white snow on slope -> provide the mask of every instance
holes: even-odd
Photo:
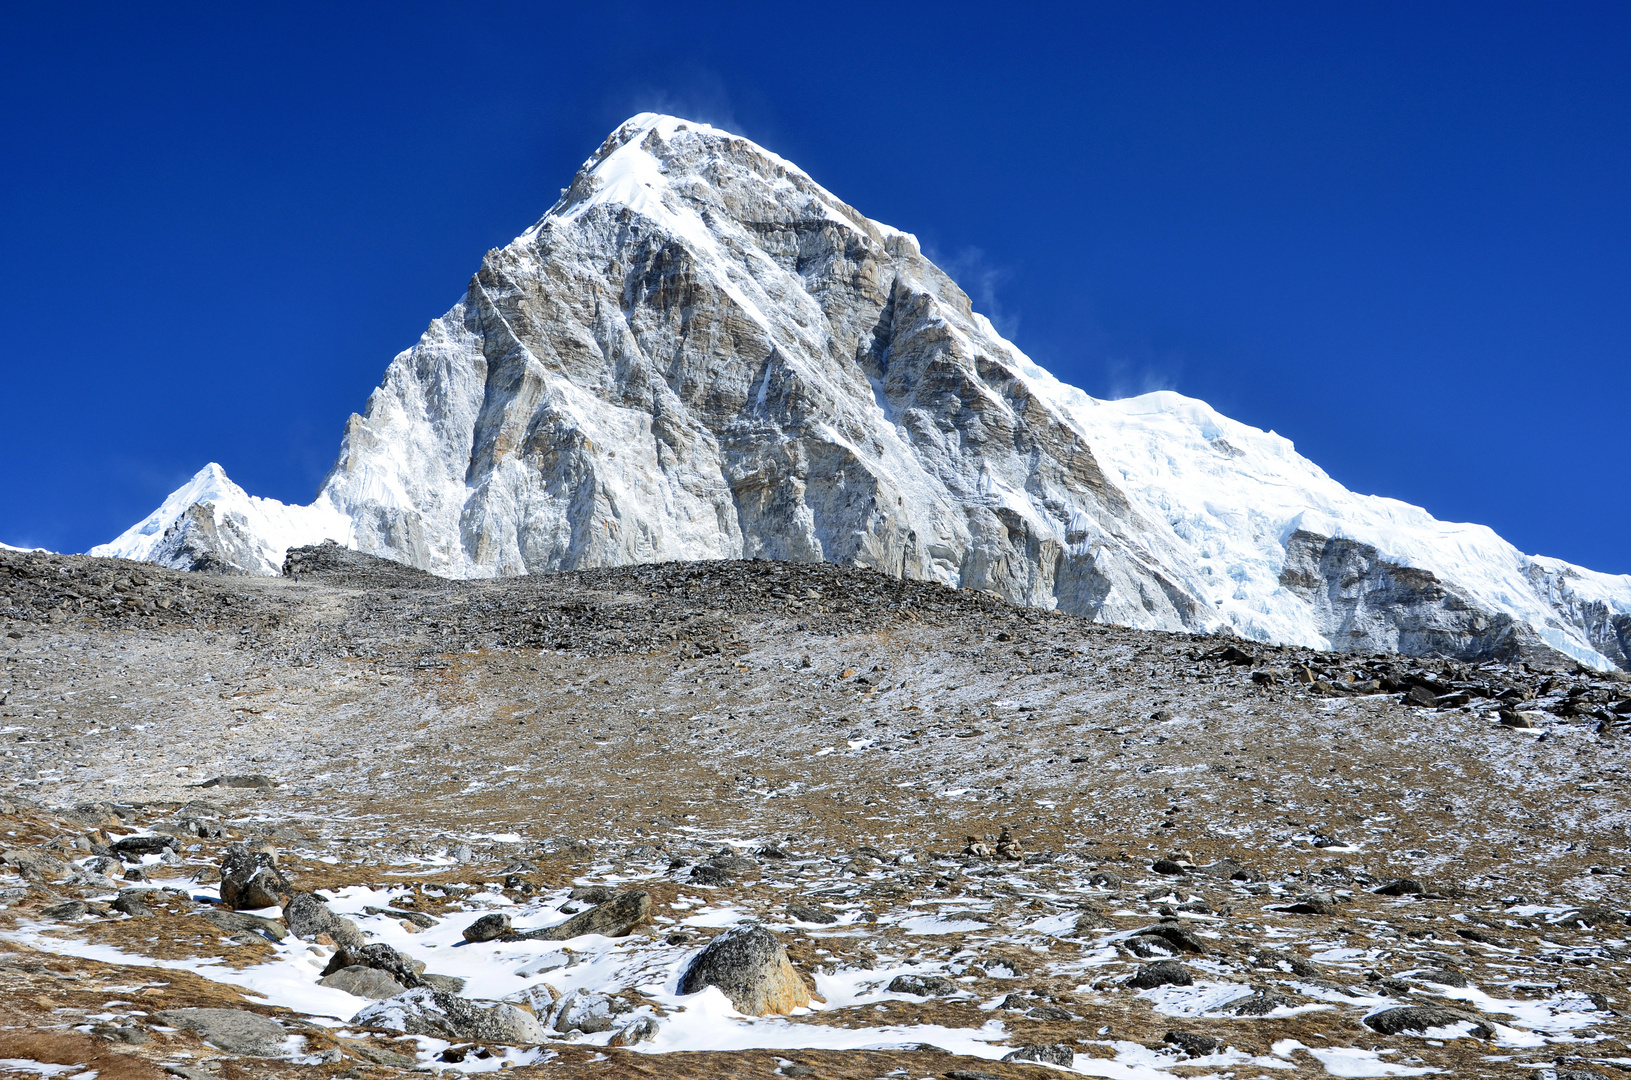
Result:
[[[92,548],[88,555],[149,562],[170,528],[195,504],[210,506],[217,527],[232,519],[254,542],[270,573],[278,573],[288,548],[321,543],[328,538],[350,546],[352,531],[350,519],[322,497],[309,506],[287,505],[276,500],[251,496],[230,480],[218,464],[211,462],[169,496],[156,511],[109,543]]]

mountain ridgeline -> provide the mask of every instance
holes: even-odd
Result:
[[[132,530],[94,552],[220,572],[278,574],[287,548],[328,539],[450,578],[504,576],[678,560],[761,558],[861,565],[1116,624],[1203,633],[1228,628],[1246,637],[1324,648],[1560,661],[1631,668],[1631,581],[1520,553],[1485,527],[1440,523],[1416,507],[1346,491],[1277,435],[1226,419],[1201,402],[1168,392],[1102,402],[1060,383],[1005,341],[909,235],[865,218],[789,163],[743,138],[675,117],[641,114],[619,127],[584,165],[556,205],[508,246],[488,253],[461,301],[394,360],[362,413],[348,420],[337,461],[310,507],[249,497],[212,464]]]

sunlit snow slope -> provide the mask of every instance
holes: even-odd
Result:
[[[329,538],[450,577],[489,576],[680,559],[753,557],[840,562],[997,593],[1013,601],[1146,628],[1209,632],[1228,627],[1251,638],[1347,649],[1558,659],[1631,667],[1631,581],[1521,554],[1485,527],[1439,523],[1418,507],[1348,492],[1276,435],[1239,424],[1173,392],[1101,402],[1057,381],[1004,340],[909,235],[865,218],[788,162],[729,132],[649,113],[624,123],[584,165],[554,208],[507,247],[488,253],[462,300],[392,362],[364,412],[348,421],[339,458],[311,508],[248,498],[212,466],[102,553],[256,573],[274,573],[287,546]]]

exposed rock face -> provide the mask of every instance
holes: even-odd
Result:
[[[585,164],[555,207],[510,245],[488,253],[462,300],[392,362],[364,412],[348,420],[338,460],[309,508],[250,499],[211,465],[148,519],[96,553],[151,559],[179,567],[276,573],[282,551],[326,538],[448,577],[498,576],[660,561],[750,557],[846,563],[996,593],[1010,600],[1142,628],[1207,631],[1227,626],[1246,637],[1327,648],[1447,653],[1464,657],[1556,653],[1595,664],[1631,662],[1631,582],[1520,554],[1485,528],[1441,524],[1414,507],[1347,492],[1278,436],[1224,418],[1200,402],[1167,392],[1107,403],[1059,383],[1004,340],[906,234],[867,219],[771,152],[711,127],[647,113],[623,124]]]

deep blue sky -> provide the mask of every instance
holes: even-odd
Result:
[[[872,5],[531,5],[491,2],[453,5],[26,5],[9,9],[0,45],[0,305],[0,540],[78,551],[116,535],[212,458],[251,493],[308,502],[337,449],[344,417],[360,408],[391,357],[458,299],[482,255],[530,225],[612,127],[637,110],[660,109],[731,127],[789,158],[864,213],[917,234],[1019,345],[1058,375],[1102,397],[1171,387],[1282,435],[1348,487],[1421,503],[1441,518],[1486,522],[1519,546],[1613,572],[1631,571],[1631,5]]]

